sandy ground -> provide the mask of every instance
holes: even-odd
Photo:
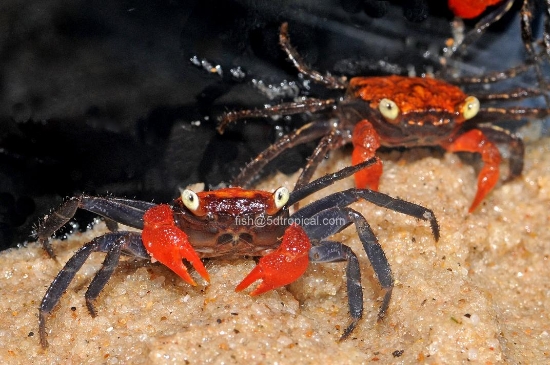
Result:
[[[84,291],[103,260],[103,254],[94,254],[78,275],[47,322],[49,349],[39,347],[37,309],[47,287],[60,269],[61,264],[49,259],[36,243],[0,253],[0,363],[42,364],[75,363],[229,364],[234,363],[294,364],[321,363],[355,364],[373,362],[381,364],[424,363],[542,364],[550,362],[550,272],[548,260],[550,248],[550,142],[548,138],[528,145],[524,175],[515,181],[499,185],[473,214],[466,213],[476,190],[475,168],[454,154],[436,155],[425,149],[382,155],[386,168],[381,183],[381,191],[422,204],[433,209],[441,225],[441,240],[435,242],[426,223],[362,202],[355,204],[355,208],[363,213],[376,233],[392,266],[396,283],[387,317],[380,323],[375,322],[381,292],[352,226],[334,237],[353,247],[361,262],[365,300],[365,315],[352,337],[342,343],[336,342],[348,321],[344,264],[312,264],[303,277],[290,286],[256,297],[234,292],[234,287],[255,266],[252,260],[210,261],[206,264],[213,281],[190,287],[161,265],[127,260],[121,264],[97,301],[99,316],[91,319],[84,302]],[[52,242],[62,262],[66,261],[79,246],[106,230],[101,222],[91,232],[71,235],[67,241]],[[320,174],[346,166],[350,155],[336,154],[321,169]],[[280,175],[261,186],[270,190],[292,182]],[[353,186],[349,178],[334,187],[339,190]]]

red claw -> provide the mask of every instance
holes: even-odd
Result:
[[[362,120],[355,126],[352,137],[352,141],[354,148],[352,155],[352,164],[355,165],[362,163],[375,156],[376,151],[380,146],[380,138],[370,122],[366,120]],[[355,174],[356,187],[362,189],[367,188],[373,190],[378,191],[380,178],[383,169],[381,160],[377,160],[374,164],[360,171]]]
[[[182,260],[184,259],[190,262],[193,267],[206,282],[210,280],[209,276],[201,260],[189,242],[186,234],[175,225],[172,209],[167,205],[162,204],[149,209],[143,216],[144,224],[144,228],[142,232],[142,240],[146,249],[153,258],[169,268],[189,284],[197,285],[189,274]]]
[[[484,165],[480,172],[478,177],[477,192],[469,211],[470,212],[474,211],[488,193],[491,191],[498,181],[499,177],[499,167],[501,160],[501,156],[499,151],[495,144],[489,141],[480,130],[474,129],[461,135],[450,143],[443,147],[450,152],[456,152],[463,151],[480,153],[483,161]]]
[[[471,19],[476,17],[483,13],[487,7],[497,4],[503,0],[449,0],[448,3],[449,8],[451,9],[456,16],[467,19]]]
[[[295,224],[287,228],[283,237],[281,245],[274,251],[262,257],[257,265],[242,281],[234,290],[238,292],[243,290],[259,279],[264,280],[249,295],[257,295],[265,292],[291,283],[298,279],[306,271],[309,261],[308,254],[311,247],[309,238],[303,228]]]

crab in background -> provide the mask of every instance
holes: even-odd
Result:
[[[352,165],[371,159],[380,147],[404,147],[437,146],[451,152],[480,153],[483,165],[478,177],[477,192],[468,211],[473,212],[499,181],[501,157],[497,144],[507,144],[510,152],[509,163],[509,179],[519,176],[523,170],[524,145],[520,138],[505,129],[490,123],[505,120],[539,119],[550,114],[550,109],[539,108],[482,106],[483,102],[518,99],[545,94],[541,89],[517,89],[507,93],[472,95],[467,95],[457,86],[439,79],[406,76],[356,77],[349,79],[321,73],[307,66],[290,43],[288,32],[288,23],[283,23],[280,30],[280,45],[298,71],[315,82],[322,84],[328,88],[345,90],[341,98],[320,99],[304,96],[295,101],[268,106],[262,109],[234,111],[223,114],[217,129],[221,134],[230,123],[243,119],[309,113],[313,115],[312,121],[282,137],[251,161],[231,183],[237,186],[247,186],[252,183],[263,167],[284,151],[303,143],[320,140],[303,170],[296,184],[298,188],[310,181],[316,168],[328,152],[349,143],[353,143]],[[356,187],[377,190],[382,170],[382,162],[378,161],[355,175]]]

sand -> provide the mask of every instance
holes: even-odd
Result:
[[[92,319],[85,306],[84,293],[105,255],[95,253],[79,273],[49,318],[47,325],[49,347],[46,351],[39,346],[37,309],[45,291],[61,267],[77,248],[107,230],[102,222],[89,232],[72,234],[67,240],[52,242],[61,262],[52,261],[35,242],[0,253],[0,363],[41,364],[62,363],[237,364],[356,364],[374,362],[380,364],[413,363],[446,364],[467,362],[489,364],[540,364],[550,362],[550,265],[550,138],[528,144],[524,174],[513,182],[499,184],[473,214],[467,212],[476,190],[476,171],[473,165],[460,159],[456,154],[435,154],[428,148],[382,154],[385,169],[379,190],[433,208],[441,226],[441,239],[436,244],[426,223],[364,202],[354,203],[354,208],[364,214],[378,237],[392,267],[396,283],[388,314],[382,322],[375,321],[382,294],[352,226],[333,237],[354,248],[360,259],[365,297],[365,315],[350,338],[342,343],[337,341],[348,320],[344,263],[310,265],[304,276],[292,285],[256,297],[234,292],[234,288],[254,266],[254,260],[209,260],[206,265],[212,279],[208,286],[195,275],[199,285],[192,288],[159,264],[126,260],[120,265],[97,301],[98,316]],[[346,166],[350,155],[339,151],[321,166],[320,174]],[[260,186],[271,191],[283,183],[291,188],[293,177],[277,175]],[[354,185],[348,178],[334,187],[338,191]],[[326,189],[312,198],[328,194]]]

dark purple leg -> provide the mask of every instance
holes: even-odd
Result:
[[[137,232],[113,232],[101,236],[94,239],[79,249],[75,253],[67,262],[50,285],[43,298],[39,310],[39,330],[40,342],[43,348],[47,348],[48,344],[46,337],[46,318],[58,302],[77,272],[82,266],[92,252],[106,252],[107,255],[102,267],[98,272],[92,281],[85,295],[88,308],[93,317],[96,311],[93,307],[92,302],[98,295],[109,279],[114,269],[117,265],[121,253],[143,259],[148,259],[150,258],[141,240],[141,234]]]
[[[328,241],[321,241],[310,249],[309,254],[309,261],[315,263],[325,263],[346,261],[346,278],[349,312],[352,320],[341,336],[340,341],[345,340],[357,325],[358,321],[362,318],[363,312],[363,292],[361,284],[361,277],[359,264],[356,254],[348,247],[338,242]]]
[[[295,212],[289,219],[300,222],[314,246],[310,251],[310,258],[313,262],[348,261],[347,278],[349,310],[352,320],[342,335],[341,340],[347,338],[353,330],[362,315],[363,300],[358,263],[352,261],[357,259],[348,247],[336,242],[323,243],[326,238],[342,230],[351,224],[355,224],[358,235],[384,293],[378,316],[379,321],[385,316],[392,293],[394,281],[389,263],[377,239],[365,218],[356,211],[347,206],[352,203],[364,199],[379,206],[415,217],[429,222],[436,242],[439,238],[439,225],[432,211],[419,205],[391,197],[382,193],[365,189],[349,189],[345,191],[334,193],[318,200]],[[319,190],[373,163],[376,159],[371,159],[361,164],[346,168],[334,174],[326,176],[312,182],[301,189],[292,193],[288,203],[290,205]]]
[[[416,204],[400,199],[392,197],[386,194],[366,189],[360,189],[352,188],[347,190],[331,194],[312,203],[302,208],[293,214],[291,218],[299,220],[298,221],[312,217],[325,210],[337,207],[344,207],[361,199],[364,199],[376,205],[423,220],[430,222],[432,233],[436,241],[439,240],[440,235],[439,230],[439,225],[432,210]],[[333,230],[332,226],[324,226],[328,234],[329,230]],[[309,233],[306,227],[303,228]],[[329,235],[338,232],[334,231]]]
[[[312,141],[329,133],[332,127],[330,122],[315,122],[309,123],[298,129],[282,137],[262,152],[242,169],[238,176],[232,180],[231,185],[247,188],[252,184],[261,169],[280,154],[286,150],[298,145]]]
[[[322,211],[310,217],[307,221],[312,224],[303,224],[302,226],[312,241],[320,241],[333,234],[342,230],[351,224],[355,224],[358,235],[384,293],[383,300],[378,315],[378,320],[382,320],[387,310],[391,296],[394,281],[392,275],[391,269],[386,257],[377,239],[369,225],[363,216],[354,210],[348,207],[333,207]],[[346,339],[355,327],[362,314],[362,292],[360,296],[355,293],[348,298],[352,323],[347,327],[340,340]],[[348,296],[350,286],[354,287],[360,284],[360,276],[359,269],[357,266],[357,272],[348,277]],[[361,303],[356,301],[361,299]],[[352,283],[359,281],[357,284]],[[360,306],[361,310],[357,310]],[[332,224],[325,223],[332,222]]]
[[[375,163],[378,159],[374,157],[357,165],[355,165],[346,167],[334,173],[326,175],[307,184],[302,187],[291,192],[289,200],[286,204],[290,206],[310,195],[338,181],[350,176],[363,169]]]
[[[49,242],[49,238],[60,228],[68,222],[74,215],[77,209],[83,209],[104,217],[110,220],[136,228],[143,229],[143,214],[150,208],[157,205],[153,203],[121,198],[107,197],[98,197],[82,195],[76,197],[72,197],[51,213],[45,217],[38,227],[37,232],[38,239],[51,258],[55,258],[55,254]]]

